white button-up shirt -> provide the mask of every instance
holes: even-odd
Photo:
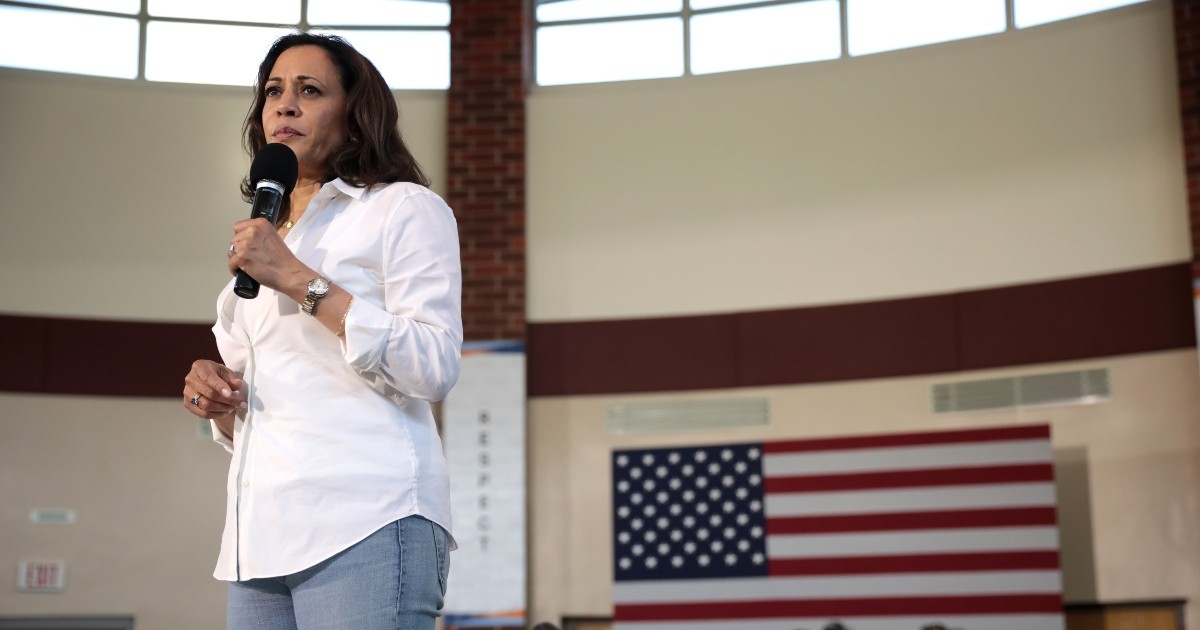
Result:
[[[213,426],[214,439],[231,451],[226,521],[215,577],[225,581],[287,575],[308,568],[355,544],[389,522],[418,514],[450,530],[449,485],[444,455],[428,401],[443,399],[458,377],[462,341],[460,261],[455,217],[442,199],[422,186],[404,182],[362,190],[338,180],[325,184],[284,240],[299,259],[354,296],[345,324],[344,342],[302,310],[294,300],[263,286],[256,300],[239,299],[228,284],[218,297],[215,336],[224,364],[243,373],[249,408],[235,420],[232,441]]]

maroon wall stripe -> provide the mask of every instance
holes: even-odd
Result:
[[[975,369],[1125,354],[1195,345],[1195,334],[1190,273],[1186,264],[1176,266],[963,293],[957,298],[958,324],[959,369]]]
[[[738,315],[719,315],[708,317],[682,317],[659,320],[636,320],[551,324],[532,324],[528,326],[527,357],[530,395],[685,389],[723,388],[738,380]]]
[[[533,396],[585,395],[745,387],[882,378],[1075,360],[1195,346],[1189,265],[1181,264],[1112,274],[928,297],[753,313],[627,320],[528,324],[529,395]]]
[[[210,324],[178,324],[118,321],[107,321],[0,315],[0,391],[52,394],[63,394],[174,397],[181,394],[183,378],[193,361],[202,358],[219,359]]]
[[[955,337],[946,333],[955,329],[955,300],[953,296],[926,297],[743,314],[738,317],[738,346],[740,350],[737,386],[748,386],[865,379],[884,375],[895,376],[952,371],[956,363]]]
[[[1188,264],[1139,271],[944,296],[759,313],[614,321],[530,324],[527,340],[529,395],[542,396],[692,390],[874,378],[1081,359],[1195,346]],[[177,324],[0,315],[0,392],[177,397],[191,360],[217,357],[209,324]]]

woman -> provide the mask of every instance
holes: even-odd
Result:
[[[228,581],[228,622],[231,629],[267,628],[332,629],[432,628],[444,597],[450,545],[449,489],[445,462],[428,401],[442,399],[457,379],[462,341],[457,230],[451,210],[433,192],[399,135],[395,99],[374,65],[341,38],[292,33],[276,41],[259,67],[254,102],[244,125],[245,143],[251,155],[267,143],[284,143],[296,152],[299,178],[274,227],[262,218],[236,222],[228,254],[228,271],[243,270],[262,284],[257,299],[239,299],[229,285],[219,294],[214,332],[223,362],[196,360],[185,380],[183,399],[187,411],[212,421],[214,438],[232,453],[225,529],[215,577]],[[242,191],[249,200],[252,191],[247,180]]]

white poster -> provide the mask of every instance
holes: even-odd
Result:
[[[454,536],[459,548],[451,554],[450,575],[444,611],[446,627],[525,626],[526,559],[525,542],[525,355],[520,351],[463,352],[461,376],[443,406],[444,439],[451,482],[451,502]]]

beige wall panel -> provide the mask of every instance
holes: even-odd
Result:
[[[224,519],[225,474],[230,458],[223,448],[197,435],[195,420],[174,401],[117,398],[53,397],[0,394],[0,497],[0,611],[5,615],[133,615],[138,630],[205,630],[224,627],[225,587],[212,577]],[[33,594],[16,592],[17,565],[20,560],[64,560],[67,564],[67,585],[63,594]],[[29,511],[39,508],[69,508],[76,512],[78,521],[72,525],[31,524]]]
[[[528,187],[529,320],[537,322],[710,313],[849,302],[1023,283],[1180,262],[1190,257],[1170,2],[1158,1],[1023,31],[853,59],[685,79],[542,88],[530,95]]]
[[[1189,599],[1189,628],[1200,624],[1200,553],[1200,392],[1196,352],[1188,350],[1001,370],[832,384],[654,395],[541,398],[530,400],[530,456],[532,619],[557,621],[562,615],[611,615],[611,544],[610,453],[614,449],[1043,423],[1052,424],[1060,507],[1066,601],[1115,601],[1180,597]],[[1109,367],[1114,395],[1110,401],[1094,405],[935,415],[930,412],[930,388],[933,383]],[[772,420],[768,427],[617,435],[605,431],[606,405],[634,401],[724,398],[758,396],[769,398]]]
[[[249,103],[250,89],[125,81],[0,69],[0,140],[0,188],[6,192],[0,206],[0,272],[23,288],[0,299],[0,312],[157,321],[212,321],[215,295],[228,279],[224,259],[232,223],[248,216],[248,205],[241,201],[238,186],[250,163],[240,148],[240,127]],[[401,92],[402,124],[414,152],[440,186],[444,173],[445,101],[444,92]]]

